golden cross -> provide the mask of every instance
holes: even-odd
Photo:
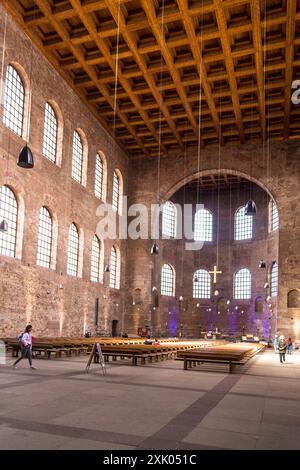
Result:
[[[216,284],[217,278],[217,274],[222,274],[222,271],[217,271],[217,266],[214,266],[214,270],[213,271],[209,271],[209,273],[214,275],[213,278],[213,283]]]

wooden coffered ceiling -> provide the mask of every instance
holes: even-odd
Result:
[[[72,86],[102,123],[115,137],[129,155],[144,154],[152,156],[180,151],[192,145],[237,142],[243,143],[255,139],[294,139],[300,137],[300,107],[291,103],[292,81],[300,78],[300,0],[0,0],[61,74]]]

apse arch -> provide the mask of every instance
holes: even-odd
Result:
[[[161,195],[161,199],[160,203],[163,203],[170,199],[176,192],[187,184],[199,178],[212,175],[221,175],[221,174],[238,176],[239,177],[254,183],[263,189],[276,204],[279,212],[278,204],[274,195],[271,189],[263,182],[243,172],[237,170],[231,169],[224,169],[211,168],[213,169],[200,170],[192,173],[180,179]]]

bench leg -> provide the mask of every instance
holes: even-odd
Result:
[[[233,363],[229,362],[229,373],[232,373],[232,364]]]
[[[187,368],[187,361],[188,360],[184,359],[184,370],[187,370],[188,366]]]

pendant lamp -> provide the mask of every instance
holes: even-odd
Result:
[[[157,243],[155,242],[154,242],[151,248],[151,255],[158,255],[159,253],[159,248]]]
[[[0,224],[0,231],[3,232],[7,232],[8,230],[8,224],[6,220],[4,218]]]
[[[22,168],[29,169],[33,168],[34,166],[33,154],[27,144],[22,148],[18,158],[17,165]]]
[[[256,205],[252,199],[250,199],[247,203],[245,207],[245,215],[250,216],[256,215],[257,211]]]

